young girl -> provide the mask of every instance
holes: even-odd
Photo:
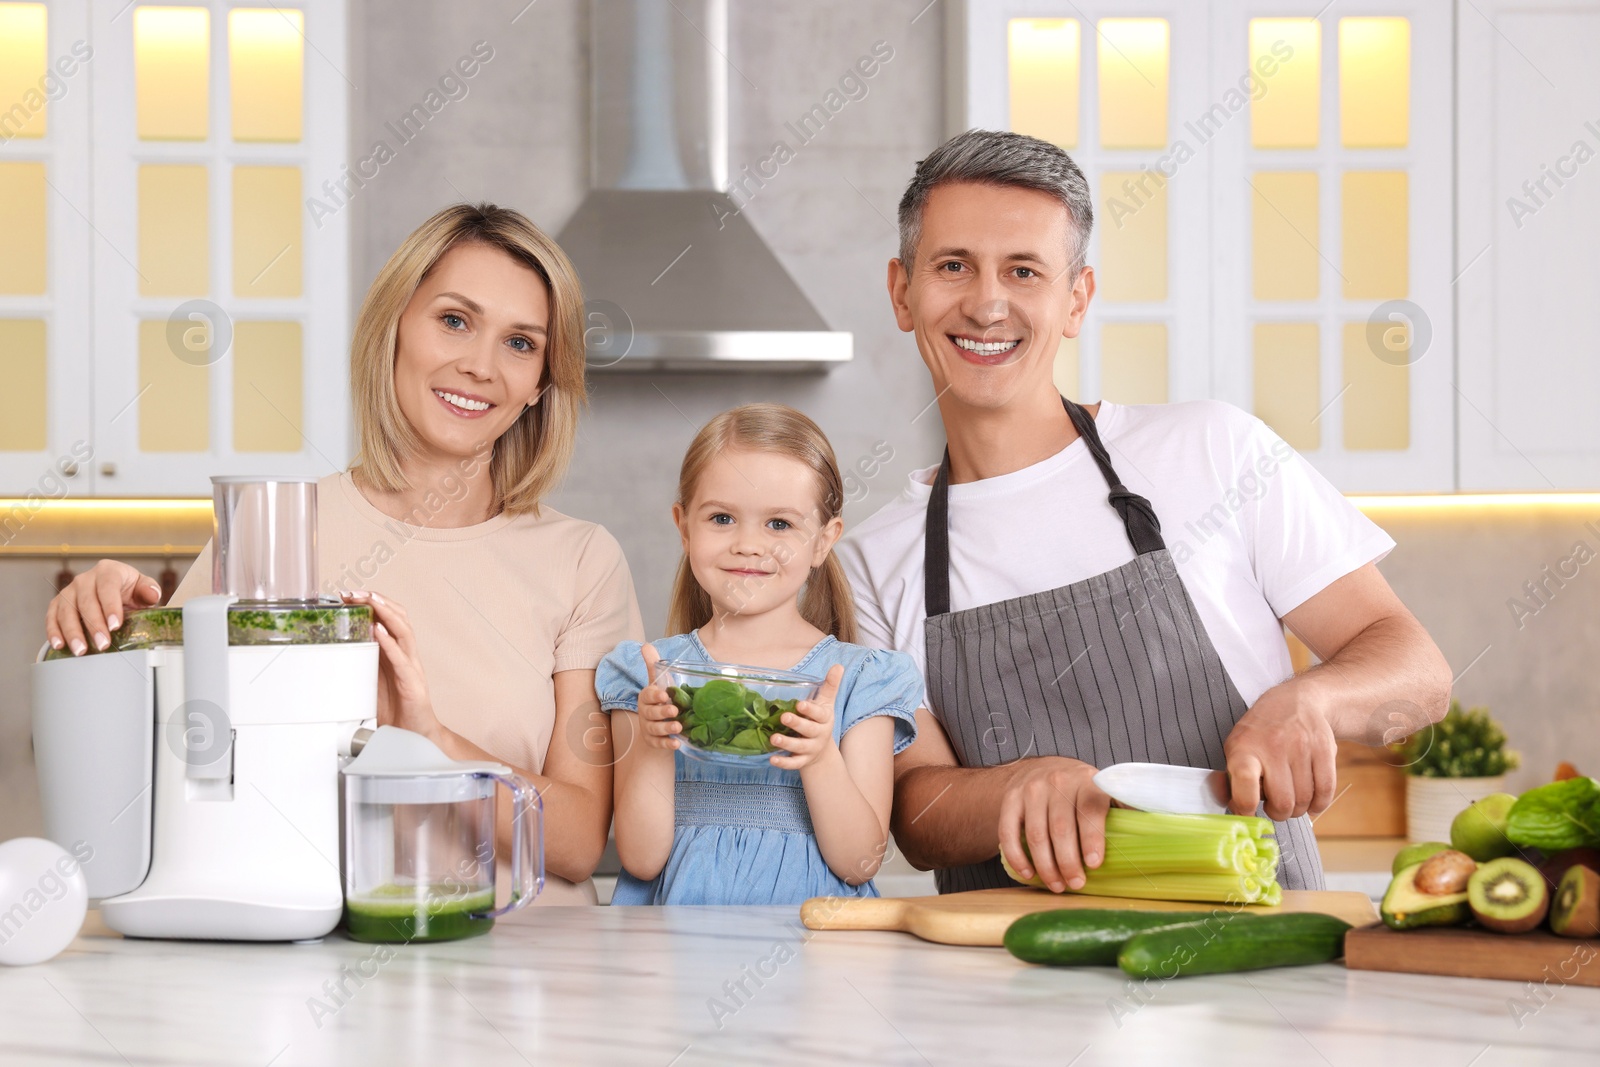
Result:
[[[854,611],[848,585],[831,550],[842,533],[843,482],[831,447],[815,423],[791,407],[754,403],[720,413],[699,432],[684,458],[673,516],[684,546],[667,624],[674,635],[650,645],[624,641],[600,663],[595,680],[602,708],[611,713],[616,765],[615,838],[623,867],[613,904],[793,904],[815,896],[878,896],[871,880],[886,852],[894,755],[912,742],[923,685],[910,656],[855,645]],[[825,678],[815,701],[803,701],[782,719],[798,736],[772,735],[772,757],[737,766],[685,758],[676,708],[659,682],[658,663],[664,659],[775,668]]]

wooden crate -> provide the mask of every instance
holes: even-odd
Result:
[[[1313,828],[1318,837],[1369,837],[1400,838],[1406,836],[1405,799],[1405,777],[1401,769],[1390,762],[1396,757],[1386,749],[1374,748],[1342,740],[1339,744],[1336,764],[1338,780],[1335,802],[1314,820]]]

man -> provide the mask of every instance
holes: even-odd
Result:
[[[1057,345],[1079,333],[1096,284],[1084,260],[1093,216],[1089,186],[1072,159],[1053,145],[1021,135],[974,130],[950,140],[920,163],[900,205],[901,254],[889,264],[888,286],[899,327],[913,334],[931,376],[949,446],[942,467],[915,472],[905,492],[856,529],[839,548],[858,600],[861,642],[906,651],[923,663],[928,692],[916,742],[897,758],[893,832],[913,865],[936,869],[940,892],[1010,885],[997,856],[1057,892],[1078,887],[1102,858],[1108,797],[1091,782],[1099,766],[1139,760],[1227,769],[1233,811],[1272,817],[1285,855],[1278,874],[1285,888],[1322,888],[1322,870],[1308,819],[1334,799],[1336,738],[1380,742],[1394,708],[1407,708],[1410,730],[1444,714],[1451,678],[1443,656],[1374,567],[1394,544],[1259,420],[1219,401],[1138,407],[1065,403],[1051,380]],[[1281,628],[1286,623],[1324,662],[1294,677]]]

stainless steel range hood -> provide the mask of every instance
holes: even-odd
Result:
[[[591,190],[558,237],[576,266],[585,288],[589,368],[610,371],[699,370],[822,370],[852,358],[852,334],[832,330],[740,211],[769,182],[784,178],[741,177],[741,186],[728,192],[728,81],[726,0],[591,0]]]

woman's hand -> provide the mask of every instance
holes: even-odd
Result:
[[[646,642],[641,650],[646,669],[647,685],[640,691],[638,701],[638,718],[646,741],[654,747],[667,750],[676,750],[682,744],[677,736],[683,728],[678,720],[679,710],[667,694],[664,688],[655,682],[660,657],[652,645]]]
[[[435,715],[413,631],[404,608],[396,602],[366,591],[355,591],[342,594],[346,603],[368,605],[374,613],[374,635],[381,649],[378,697],[378,718],[380,725],[392,725],[415,732],[436,741],[443,728]]]
[[[70,648],[74,655],[84,655],[91,641],[97,650],[104,651],[110,644],[110,633],[118,629],[129,611],[158,604],[162,596],[159,584],[130,565],[115,560],[101,560],[90,569],[77,575],[68,586],[54,597],[47,608],[45,624],[48,639],[52,649]]]
[[[775,732],[771,737],[772,744],[788,755],[774,753],[770,759],[772,766],[798,771],[814,765],[830,753],[834,756],[841,755],[833,739],[834,703],[844,670],[843,665],[836,664],[829,670],[815,700],[798,701],[795,712],[785,713],[781,719],[783,725],[795,731],[797,737]]]

